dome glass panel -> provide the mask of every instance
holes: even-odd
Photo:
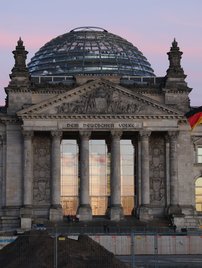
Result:
[[[29,70],[32,76],[63,76],[83,74],[102,75],[112,75],[114,74],[124,76],[124,75],[133,76],[155,76],[150,64],[140,51],[131,43],[126,40],[103,29],[98,27],[83,27],[74,29],[69,32],[59,36],[46,43],[34,56],[28,65]]]

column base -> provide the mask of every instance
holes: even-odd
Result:
[[[20,209],[20,225],[21,229],[26,230],[30,230],[32,227],[32,221],[33,211],[32,206],[24,206],[24,207]]]
[[[115,206],[111,206],[109,209],[109,213],[108,213],[110,220],[115,221],[119,221],[124,218],[123,209],[121,205],[113,205]]]
[[[145,205],[146,206],[140,206],[139,211],[139,217],[140,221],[148,221],[153,219],[152,211],[152,207],[151,209],[150,207]]]
[[[49,220],[52,222],[58,222],[63,220],[63,212],[61,206],[57,205],[59,206],[54,206],[50,208],[49,213]]]
[[[180,206],[178,205],[170,205],[167,210],[167,214],[170,215],[182,215],[182,211]]]
[[[91,205],[86,204],[88,205],[80,205],[77,211],[77,215],[79,216],[79,221],[88,221],[92,220],[92,210],[90,206]]]
[[[195,215],[196,211],[194,206],[190,205],[183,205],[181,206],[180,206],[182,211],[182,215],[183,214],[186,216],[191,216]]]
[[[179,215],[177,215],[173,216],[172,220],[172,224],[175,228],[175,230],[179,231],[183,228],[185,228],[185,218],[183,214]]]

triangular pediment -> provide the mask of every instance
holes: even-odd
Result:
[[[18,112],[18,116],[38,115],[55,116],[82,115],[84,116],[89,115],[123,115],[142,116],[157,115],[161,116],[170,115],[180,116],[181,112],[169,108],[145,96],[141,95],[123,87],[101,79],[92,81],[67,92],[57,95],[57,96],[41,102]]]

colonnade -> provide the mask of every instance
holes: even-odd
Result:
[[[110,190],[111,194],[110,198],[111,202],[109,210],[109,217],[113,220],[120,220],[123,215],[123,210],[121,204],[121,185],[120,162],[120,140],[122,135],[122,131],[111,131],[111,139],[110,143],[111,151],[111,177]],[[79,145],[80,157],[79,165],[80,171],[80,188],[78,212],[81,220],[90,220],[92,217],[92,212],[90,204],[89,187],[89,140],[91,135],[91,131],[79,131],[80,141]],[[150,176],[149,153],[149,142],[151,131],[145,131],[139,131],[139,140],[141,149],[139,154],[141,163],[140,162],[141,186],[140,218],[147,218],[149,213],[151,215],[150,196]],[[60,146],[62,135],[62,131],[51,131],[52,142],[51,147],[51,208],[56,210],[61,208],[60,203],[60,198],[61,194],[60,189],[61,185],[60,184],[61,177],[60,170]],[[33,149],[32,140],[34,133],[33,131],[23,131],[24,141],[24,165],[23,196],[23,206],[28,208],[33,206]],[[178,206],[178,190],[177,167],[177,132],[173,131],[167,132],[168,142],[169,146],[166,146],[166,154],[169,158],[169,165],[165,165],[170,169],[166,172],[166,176],[170,181],[169,197],[170,201],[169,205],[174,208]]]

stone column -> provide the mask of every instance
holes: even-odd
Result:
[[[165,171],[166,179],[166,205],[167,207],[170,203],[170,140],[168,135],[166,135],[165,138],[165,163],[166,173]]]
[[[0,191],[2,198],[0,202],[0,207],[5,206],[6,206],[6,139],[5,135],[0,135],[0,149],[1,157],[0,162],[1,168],[0,166],[2,182],[2,187]]]
[[[107,148],[107,164],[106,162],[107,168],[107,179],[108,177],[110,181],[111,175],[111,138],[109,137],[108,136],[105,140],[105,141]],[[109,186],[107,200],[107,206],[106,215],[109,215],[111,202],[111,191],[110,187],[111,183],[109,181]],[[108,164],[108,160],[109,162],[109,167]]]
[[[80,141],[79,145],[80,159],[79,165],[80,173],[80,187],[79,206],[77,214],[78,212],[81,221],[90,220],[92,219],[92,210],[90,205],[89,188],[89,140],[91,133],[92,132],[86,131],[80,131]]]
[[[138,175],[137,177],[138,171],[138,163],[137,159],[138,145],[138,140],[136,139],[132,139],[131,142],[133,146],[134,154],[133,152],[134,158],[134,162],[133,160],[134,166],[134,205],[133,212],[132,214],[136,216],[137,214],[137,208],[139,205],[139,199],[138,201],[139,194],[139,190]]]
[[[24,141],[24,171],[23,190],[23,206],[29,208],[31,208],[33,204],[33,144],[32,146],[33,131],[23,131]]]
[[[170,131],[168,132],[170,143],[170,186],[170,205],[168,211],[169,214],[181,214],[181,209],[178,203],[178,169],[177,150],[177,144],[178,132],[176,131]]]
[[[142,131],[140,132],[141,152],[141,203],[140,212],[139,216],[141,220],[147,220],[152,219],[151,209],[150,206],[150,179],[149,168],[150,170],[149,163],[149,138],[151,134],[151,132],[149,131]]]
[[[61,174],[61,163],[60,158],[61,160],[60,148],[62,133],[61,131],[51,131],[52,140],[51,149],[51,203],[50,214],[49,216],[51,221],[58,221],[62,220],[62,211],[60,203],[61,189],[60,191],[61,184],[60,186]]]
[[[20,211],[21,219],[21,228],[24,229],[30,229],[31,227],[32,219],[32,215],[33,195],[33,146],[32,141],[33,135],[33,131],[23,131],[24,141],[24,149],[23,170],[23,206]]]
[[[120,169],[121,171],[120,152],[120,140],[122,133],[123,132],[114,131],[112,132],[111,133],[111,181],[110,185],[111,189],[111,199],[110,212],[109,212],[111,220],[115,220],[119,221],[123,216],[123,209],[121,205],[121,174]]]

